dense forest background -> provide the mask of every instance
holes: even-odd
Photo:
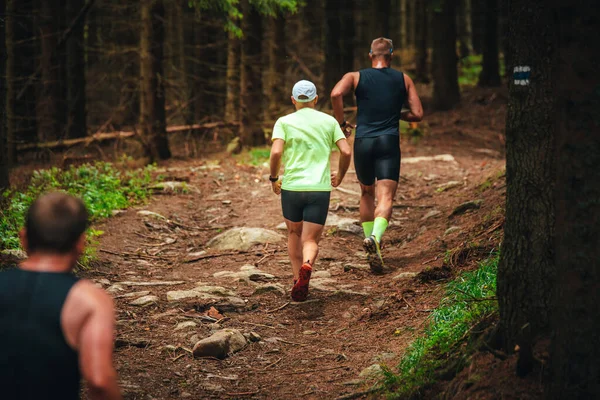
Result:
[[[324,1],[227,1],[145,0],[126,2],[110,0],[67,0],[62,8],[48,0],[3,0],[2,58],[0,95],[4,109],[1,134],[3,176],[8,165],[15,165],[26,151],[52,150],[68,146],[70,140],[100,133],[129,133],[137,137],[151,160],[170,158],[172,153],[166,133],[219,128],[223,141],[238,135],[243,146],[265,144],[274,119],[289,111],[289,88],[300,78],[316,82],[322,101],[320,107],[329,108],[328,94],[344,73],[369,66],[368,51],[372,39],[382,36],[392,38],[395,48],[394,66],[407,72],[418,82],[434,82],[433,107],[448,110],[460,101],[457,67],[460,62],[483,61],[479,84],[500,85],[499,64],[506,22],[505,10],[500,9],[498,0],[475,1],[457,0],[445,2],[405,0],[368,1],[364,0]]]

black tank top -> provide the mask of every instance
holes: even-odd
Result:
[[[370,68],[359,71],[360,77],[359,82],[355,90],[358,110],[357,120],[356,137],[374,137],[382,135],[399,135],[399,124],[402,108],[406,100],[407,95],[403,73],[391,68]]]
[[[63,273],[44,273],[13,269],[0,272],[0,398],[7,399],[39,400],[44,399],[79,399],[80,387],[80,376],[77,352],[70,348],[63,335],[60,321],[63,304],[70,290],[78,279],[71,274]]]

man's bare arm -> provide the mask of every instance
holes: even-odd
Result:
[[[346,139],[341,139],[336,142],[336,145],[340,151],[340,155],[337,173],[332,174],[332,186],[336,187],[340,185],[349,167],[351,159],[351,149]]]
[[[405,74],[404,76],[405,80],[405,84],[407,91],[407,101],[409,110],[401,113],[401,119],[405,121],[412,122],[418,122],[422,120],[423,116],[423,111],[422,104],[418,95],[413,80],[409,76]]]
[[[342,79],[336,84],[331,93],[331,99],[335,118],[341,125],[344,121],[343,100],[343,96],[349,94],[355,87],[355,85],[358,80],[359,72],[351,72],[344,75]]]
[[[79,288],[85,291],[86,298],[81,306],[91,307],[90,312],[81,327],[77,343],[81,373],[87,383],[89,398],[93,400],[122,400],[121,394],[118,385],[117,374],[113,366],[114,328],[114,308],[112,299],[103,291],[95,287],[90,282],[89,287]]]
[[[281,139],[274,139],[273,142],[270,154],[270,176],[275,177],[279,176],[279,172],[281,167],[281,161],[283,153],[284,147],[285,142]]]

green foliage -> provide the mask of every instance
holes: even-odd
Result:
[[[459,60],[459,85],[464,86],[473,86],[477,85],[482,69],[482,55],[472,55]],[[499,70],[500,76],[505,76],[505,63],[503,57],[500,57],[499,64]]]
[[[477,270],[462,274],[446,286],[446,295],[430,317],[430,322],[423,336],[418,338],[410,345],[400,363],[396,372],[384,368],[384,384],[391,398],[409,398],[417,394],[420,388],[433,382],[435,370],[443,366],[448,357],[467,336],[473,326],[496,311],[498,306],[495,299],[497,267],[500,254],[495,253],[492,257],[481,263]]]
[[[423,124],[414,124],[414,127],[408,122],[400,120],[400,129],[401,135],[409,139],[413,144],[417,144],[424,135],[425,133],[423,128]]]
[[[78,167],[72,166],[67,170],[56,168],[35,171],[27,188],[23,191],[9,190],[3,194],[7,206],[0,211],[0,249],[19,249],[20,245],[18,237],[18,232],[24,224],[26,211],[33,201],[42,194],[46,192],[60,190],[78,196],[83,199],[90,213],[92,222],[110,216],[113,210],[126,208],[132,205],[146,200],[151,193],[148,187],[153,180],[151,173],[155,166],[150,166],[143,169],[122,171],[118,170],[112,163],[98,162],[92,165],[86,164]],[[83,264],[93,259],[95,251],[93,246],[97,239],[103,232],[92,229],[88,230],[89,243],[88,250],[83,259]]]
[[[244,151],[236,156],[237,161],[242,164],[248,164],[256,166],[262,165],[269,162],[270,156],[270,147],[254,147]]]
[[[232,32],[238,37],[241,37],[243,33],[238,24],[243,17],[240,7],[240,0],[188,0],[189,7],[197,9],[199,12],[206,11],[211,11],[218,15],[221,15],[224,19],[224,26],[225,30]],[[250,4],[258,10],[262,15],[273,16],[280,12],[296,12],[300,2],[296,0],[250,0]]]

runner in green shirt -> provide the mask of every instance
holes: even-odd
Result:
[[[274,193],[281,196],[284,219],[288,229],[288,251],[293,269],[294,283],[291,294],[293,301],[304,301],[307,297],[310,277],[318,252],[318,245],[327,216],[331,189],[340,185],[350,164],[351,150],[337,121],[332,116],[313,109],[318,100],[316,88],[312,82],[303,80],[296,83],[292,91],[292,101],[297,111],[278,119],[273,130],[270,164],[270,179]],[[335,145],[340,151],[338,171],[330,174],[330,155]],[[282,180],[278,180],[282,161],[285,169]]]

